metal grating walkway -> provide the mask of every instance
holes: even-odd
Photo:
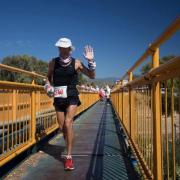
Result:
[[[17,180],[15,179],[32,180],[49,180],[47,179],[56,180],[102,180],[115,180],[138,179],[137,174],[134,170],[127,153],[125,153],[124,145],[122,136],[119,129],[119,123],[113,111],[111,104],[104,102],[98,102],[88,110],[78,117],[74,123],[74,133],[75,137],[74,142],[73,157],[75,165],[75,170],[71,171],[64,171],[63,166],[63,155],[65,154],[64,141],[61,134],[56,135],[53,139],[48,142],[43,147],[40,151],[32,155],[23,162],[8,175],[5,179],[10,179]]]

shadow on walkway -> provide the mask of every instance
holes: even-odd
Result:
[[[63,151],[64,153],[65,147],[65,146],[56,145],[50,144],[47,142],[40,150],[49,155],[53,157],[55,157],[53,158],[63,163],[64,162],[64,158],[62,156]]]
[[[96,180],[94,179],[100,180],[107,179],[116,180],[114,179],[121,180],[129,179],[134,180],[139,180],[138,175],[133,166],[131,162],[127,151],[122,132],[120,132],[120,124],[112,108],[112,107],[111,103],[107,102],[106,102],[104,106],[104,108],[99,126],[98,132],[95,143],[94,144],[94,148],[91,159],[88,171],[86,176],[86,180]]]

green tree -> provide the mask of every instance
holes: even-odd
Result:
[[[79,73],[78,76],[78,84],[81,85],[82,84],[86,84],[87,82],[87,78],[81,73]]]
[[[148,63],[143,66],[142,66],[141,70],[141,74],[143,74],[143,75],[147,73],[148,71],[149,73],[149,69],[150,70],[152,66],[152,62],[150,62]],[[165,56],[161,58],[160,59],[160,64],[163,64],[175,57],[174,55],[168,55],[170,56]]]
[[[4,58],[3,58],[1,63],[4,64],[14,67],[29,71],[33,71],[39,74],[44,75],[46,76],[48,69],[48,62],[46,62],[42,60],[37,59],[36,57],[25,55],[17,55],[15,56],[8,56]],[[0,69],[0,80],[4,80],[14,82],[30,83],[32,82],[32,78],[30,76],[20,73],[11,72],[6,70]],[[81,73],[79,73],[78,76],[79,80],[78,84],[86,84],[87,82],[87,78]],[[39,84],[43,85],[44,83],[42,78],[37,78],[36,81],[37,84]]]
[[[10,66],[19,68],[25,70],[29,71],[33,71],[40,74],[44,74],[44,76],[47,72],[48,67],[48,63],[44,61],[38,59],[32,56],[24,55],[18,55],[14,56],[8,56],[2,59],[2,64],[5,64]],[[20,73],[16,73],[1,69],[0,72],[0,79],[3,80],[10,81],[14,82],[14,81],[18,82],[29,83],[32,81],[32,78],[27,75]],[[43,79],[39,79],[41,78],[37,79],[36,78],[36,83],[41,84],[43,84]]]

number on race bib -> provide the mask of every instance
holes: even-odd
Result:
[[[66,98],[67,96],[67,86],[57,86],[59,87],[54,87],[54,97],[57,97],[55,98],[59,97]]]

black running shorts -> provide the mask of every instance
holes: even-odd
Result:
[[[66,112],[67,107],[70,105],[75,105],[80,106],[81,104],[81,102],[78,96],[70,96],[66,98],[54,98],[54,104],[53,104],[55,108],[56,111],[61,112]]]

